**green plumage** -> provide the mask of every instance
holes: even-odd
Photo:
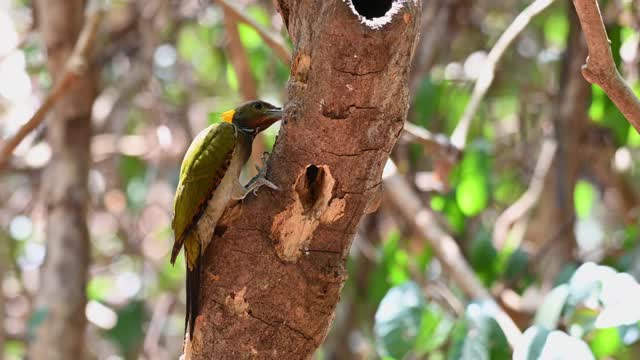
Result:
[[[221,181],[230,163],[233,152],[236,145],[236,131],[234,125],[222,122],[210,126],[199,133],[186,152],[181,168],[179,182],[174,202],[174,216],[172,225],[175,235],[175,242],[171,260],[173,264],[183,244],[184,246],[188,269],[193,270],[200,252],[200,246],[195,229],[197,222],[204,211],[207,203]]]
[[[208,224],[214,227],[230,201],[243,199],[245,195],[263,185],[276,189],[277,187],[264,178],[264,167],[246,188],[238,182],[240,170],[251,154],[251,146],[254,136],[282,117],[282,110],[268,103],[258,100],[245,103],[233,110],[223,113],[223,122],[212,125],[200,132],[189,147],[184,157],[180,171],[180,177],[174,201],[174,214],[172,225],[175,235],[175,239],[170,262],[174,263],[180,251],[184,246],[187,267],[186,282],[187,297],[186,302],[186,326],[189,338],[193,339],[196,318],[199,311],[199,296],[203,253],[210,239],[202,239],[197,229],[198,223],[206,212]]]

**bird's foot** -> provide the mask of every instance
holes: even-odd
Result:
[[[255,166],[259,173],[251,179],[246,186],[246,191],[245,195],[252,191],[255,196],[257,191],[263,185],[275,190],[280,191],[279,187],[274,184],[266,179],[267,166],[267,162],[269,158],[269,153],[264,152],[261,159],[262,167]]]

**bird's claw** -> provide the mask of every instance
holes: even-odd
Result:
[[[255,195],[257,195],[257,190],[262,186],[266,186],[279,192],[280,188],[268,180],[266,179],[267,165],[270,153],[264,152],[261,158],[262,167],[256,166],[256,170],[259,172],[248,182],[248,191],[246,192],[251,192]]]
[[[255,180],[253,184],[253,189],[252,191],[254,195],[258,195],[257,194],[258,189],[262,186],[266,186],[274,190],[279,191],[280,191],[280,188],[265,178],[261,177]]]

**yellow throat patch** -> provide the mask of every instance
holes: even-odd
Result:
[[[235,110],[234,109],[223,112],[221,115],[221,118],[224,122],[231,123],[234,115],[235,114]]]

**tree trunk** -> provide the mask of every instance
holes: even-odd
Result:
[[[185,353],[187,359],[309,359],[324,340],[332,320],[346,276],[345,263],[357,224],[363,215],[377,210],[381,194],[381,177],[384,164],[402,130],[408,107],[407,80],[420,20],[420,1],[409,0],[357,2],[355,7],[347,0],[279,0],[278,6],[293,42],[295,50],[283,123],[269,163],[268,178],[280,187],[281,192],[264,189],[227,212],[205,254],[201,288],[201,312],[196,321],[194,340],[186,344]],[[389,21],[376,29],[364,23],[356,11],[378,22]]]
[[[36,336],[30,348],[30,359],[62,360],[82,358],[84,343],[87,270],[89,263],[89,239],[86,221],[88,194],[87,182],[90,156],[91,118],[92,105],[97,92],[95,70],[88,68],[71,86],[64,97],[59,100],[47,119],[47,139],[52,149],[52,157],[43,177],[44,196],[47,208],[47,231],[46,259],[42,271],[40,291],[37,295],[36,314],[44,315],[44,320],[36,330]],[[85,5],[84,0],[37,0],[36,8],[40,29],[47,52],[47,66],[54,82],[60,81],[65,71],[66,65],[83,24]]]

